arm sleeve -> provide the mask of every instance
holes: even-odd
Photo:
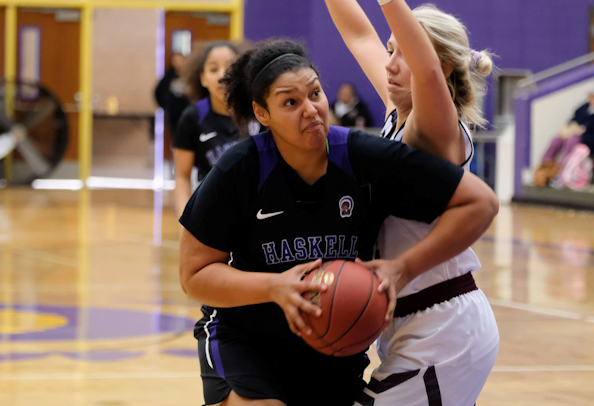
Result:
[[[198,153],[196,150],[197,142],[196,143],[197,137],[201,134],[201,130],[199,122],[199,115],[197,109],[193,104],[185,109],[180,118],[176,130],[173,144],[174,148],[189,150]]]
[[[212,248],[225,252],[232,252],[240,227],[241,212],[238,206],[237,190],[234,186],[235,182],[229,173],[224,173],[219,167],[215,166],[193,194],[187,204],[179,221],[191,234],[204,244]]]
[[[463,175],[463,169],[447,161],[411,147],[402,143],[352,130],[349,135],[348,148],[351,165],[361,184],[371,183],[373,201],[383,212],[397,217],[431,223],[442,214],[454,193]]]

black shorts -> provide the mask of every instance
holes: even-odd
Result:
[[[279,399],[288,406],[351,406],[364,388],[363,373],[370,360],[364,353],[349,357],[332,357],[321,354],[312,349],[299,338],[281,339],[273,337],[255,337],[244,333],[219,321],[214,310],[212,314],[206,314],[196,325],[195,335],[198,340],[198,347],[206,406],[224,401],[232,390],[240,396],[253,399]]]

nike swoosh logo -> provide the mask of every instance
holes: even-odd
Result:
[[[256,215],[257,219],[261,220],[276,216],[281,214],[285,212],[283,211],[282,211],[271,213],[263,214],[261,208]]]
[[[199,137],[200,142],[205,142],[217,136],[217,132],[212,132],[205,134],[201,134]]]

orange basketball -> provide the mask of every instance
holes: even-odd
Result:
[[[307,274],[304,279],[319,283],[325,283],[329,288],[323,293],[309,292],[304,293],[304,297],[322,308],[321,316],[317,317],[302,313],[304,320],[313,329],[313,334],[309,336],[302,336],[305,342],[318,351],[327,355],[340,356],[347,356],[356,354],[367,349],[387,326],[385,319],[388,303],[387,294],[378,292],[379,280],[372,272],[362,266],[350,261],[338,260],[325,263],[318,269]]]

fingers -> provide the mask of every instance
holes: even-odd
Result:
[[[303,282],[302,282],[300,286],[301,292],[324,292],[327,290],[327,286],[325,283]]]
[[[306,275],[312,271],[313,270],[320,267],[322,263],[322,259],[320,258],[316,260],[311,262],[299,265],[298,265],[293,268],[296,273],[300,274],[301,279],[304,279]]]
[[[394,316],[394,312],[396,307],[397,299],[397,294],[395,286],[393,286],[393,285],[389,287],[388,292],[388,306],[386,314],[386,319],[385,319],[388,323]]]
[[[386,293],[388,297],[388,306],[385,317],[388,322],[393,316],[394,311],[396,306],[397,296],[397,291],[394,283],[391,283],[390,277],[382,281],[377,289],[381,293]]]
[[[318,317],[321,313],[321,309],[300,296],[296,295],[292,297],[293,303],[285,308],[285,316],[288,322],[292,332],[301,337],[304,334],[311,335],[313,332],[310,326],[306,323],[301,314],[303,312]]]
[[[372,271],[377,268],[379,264],[378,261],[380,260],[374,260],[365,262],[358,258],[356,258],[355,261],[358,264]]]
[[[304,335],[311,335],[313,332],[309,326],[308,326],[300,315],[292,316],[290,315],[287,319],[292,332],[301,338]]]
[[[320,258],[316,260],[315,261],[304,264],[303,264],[305,267],[305,272],[309,272],[312,270],[320,267],[322,263],[322,259]]]
[[[289,314],[290,313],[285,312],[285,316],[289,326],[291,332],[300,337],[302,336],[302,335],[297,326],[295,325],[293,317]]]
[[[321,315],[322,311],[320,307],[306,300],[305,300],[300,304],[299,308],[304,312],[313,316],[318,317]]]
[[[302,282],[297,286],[301,293],[309,291],[314,292],[321,292],[326,291],[327,285],[323,283]],[[322,259],[318,259],[318,260],[304,264],[298,266],[297,272],[302,272],[300,279],[302,281],[309,272],[320,267],[322,263]]]
[[[378,288],[378,291],[381,293],[385,292],[389,289],[390,285],[390,281],[389,279],[386,279],[382,280]]]

